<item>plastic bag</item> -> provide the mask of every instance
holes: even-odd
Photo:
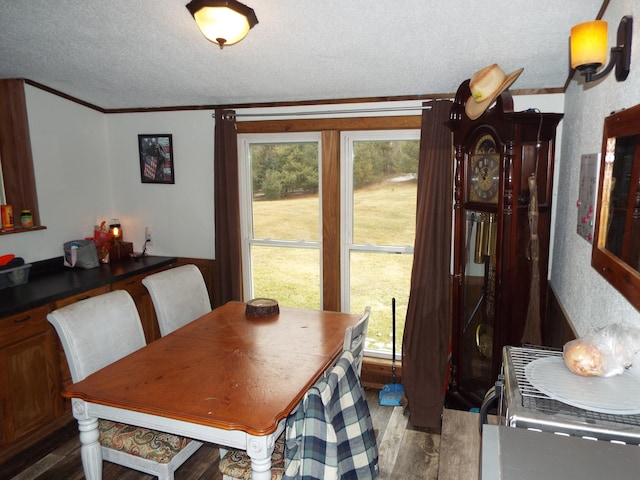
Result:
[[[99,267],[98,256],[95,244],[90,240],[75,240],[67,242],[63,243],[64,257],[64,265],[68,267],[88,269]]]
[[[109,254],[111,246],[113,235],[107,230],[105,221],[103,221],[100,226],[95,226],[94,231],[93,242],[95,243],[100,261],[100,262],[105,263],[109,263]]]
[[[604,327],[593,329],[586,335],[566,343],[563,348],[563,357],[565,365],[574,373],[584,376],[597,376],[608,377],[620,374],[632,365],[634,357],[640,350],[640,329],[618,324],[612,324]]]

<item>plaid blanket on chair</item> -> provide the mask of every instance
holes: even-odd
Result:
[[[378,453],[375,435],[369,409],[364,392],[353,366],[353,357],[350,351],[345,351],[329,375],[309,390],[297,412],[288,418],[286,432],[285,470],[282,480],[326,480],[373,479],[378,476]]]

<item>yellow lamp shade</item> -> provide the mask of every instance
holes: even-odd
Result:
[[[571,68],[577,68],[583,65],[592,64],[605,65],[607,56],[607,22],[599,20],[578,24],[571,29]]]
[[[112,235],[113,235],[113,239],[118,240],[122,240],[123,236],[123,230],[121,226],[120,221],[119,219],[113,219],[110,221],[109,230]]]
[[[215,43],[226,46],[235,44],[244,38],[251,27],[246,16],[228,7],[204,7],[195,13],[194,17],[198,26],[206,38]]]

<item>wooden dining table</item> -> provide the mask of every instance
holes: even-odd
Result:
[[[337,359],[342,351],[345,329],[357,322],[361,316],[337,312],[281,307],[278,314],[266,317],[253,317],[245,314],[246,304],[230,301],[168,335],[157,340],[66,388],[63,395],[71,399],[73,416],[78,420],[84,473],[87,480],[101,479],[102,459],[97,419],[106,419],[154,429],[224,446],[246,450],[252,461],[252,479],[271,480],[271,456],[275,441],[284,429],[287,416],[292,413],[307,391]]]

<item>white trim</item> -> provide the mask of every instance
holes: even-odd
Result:
[[[349,266],[350,252],[355,251],[388,253],[413,254],[413,246],[360,244],[353,244],[353,155],[353,143],[357,141],[414,140],[420,140],[420,129],[404,129],[402,130],[385,130],[345,131],[341,132],[340,152],[340,161],[341,203],[340,207],[341,215],[341,262],[341,296],[342,300],[341,309],[344,313],[350,311],[350,270]]]
[[[320,132],[296,132],[292,133],[238,134],[238,147],[239,199],[241,223],[241,249],[243,269],[243,284],[245,300],[255,297],[252,280],[251,245],[314,249],[319,250],[319,276],[320,282],[318,286],[320,302],[319,309],[322,304],[322,285],[323,279],[322,260],[322,141]],[[252,184],[250,150],[251,144],[259,143],[263,144],[304,143],[318,143],[318,216],[318,241],[298,240],[275,240],[270,238],[254,239],[252,217]]]

